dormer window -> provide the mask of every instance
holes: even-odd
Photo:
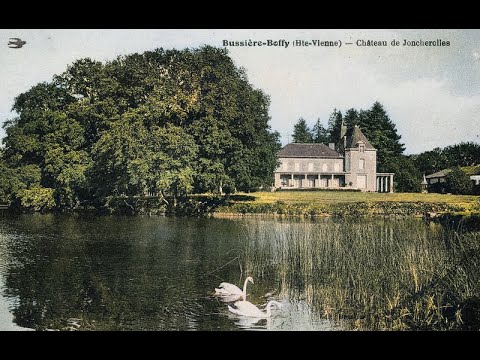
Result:
[[[364,152],[365,150],[365,144],[361,143],[360,142],[358,146],[359,148],[359,152]]]

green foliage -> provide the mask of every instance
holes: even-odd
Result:
[[[447,192],[454,194],[472,194],[472,183],[468,175],[457,166],[452,168],[452,169],[445,177],[446,184],[446,188]]]
[[[448,146],[444,148],[436,148],[431,151],[427,151],[414,156],[415,164],[420,171],[428,175],[442,170],[456,166],[474,166],[480,164],[480,144],[472,142],[462,142],[458,144]]]
[[[347,110],[343,119],[343,121],[344,125],[348,128],[352,127],[356,125],[359,125],[359,113],[356,109],[352,108]],[[363,126],[362,129],[363,131]]]
[[[428,212],[448,212],[450,213],[464,210],[464,207],[455,204],[441,203],[405,202],[349,202],[323,203],[317,202],[301,203],[286,203],[282,201],[277,201],[270,203],[246,202],[234,202],[220,206],[215,211],[221,213],[248,214],[267,214],[292,215],[304,217],[319,216],[351,217],[380,215],[385,216],[399,215],[404,216],[417,216],[426,214]]]
[[[395,172],[394,179],[394,187],[396,192],[421,192],[421,183],[423,176],[421,172],[416,168],[413,160],[408,156],[401,155],[396,157],[395,156],[395,161],[392,161],[389,166],[390,171]]]
[[[387,113],[379,102],[375,102],[370,110],[360,111],[358,119],[358,124],[364,134],[370,142],[377,150],[377,171],[382,172],[393,172],[400,155],[402,155],[405,149],[404,144],[400,143],[401,136],[397,134],[396,126],[390,119]]]
[[[480,165],[480,144],[472,142],[461,142],[461,143],[445,147],[442,152],[444,155],[448,163],[448,167],[457,166],[471,166]]]
[[[478,186],[472,186],[471,181],[467,181],[468,175],[474,175],[478,173],[477,167],[480,163],[480,145],[472,142],[461,142],[461,143],[441,148],[436,148],[431,151],[427,151],[416,155],[411,155],[415,165],[420,172],[429,175],[447,169],[462,167],[463,174],[460,174],[457,169],[455,173],[450,175],[448,183],[437,183],[429,185],[429,191],[438,192],[448,192],[462,194],[478,194],[480,190]]]
[[[20,115],[4,123],[6,134],[1,165],[5,170],[0,177],[0,196],[11,200],[19,190],[40,186],[53,189],[56,207],[63,209],[75,208],[83,204],[105,206],[108,197],[156,195],[167,202],[167,197],[175,203],[191,192],[217,192],[250,191],[273,184],[273,172],[277,165],[276,153],[280,146],[278,133],[270,131],[268,111],[269,99],[262,91],[253,88],[248,81],[244,70],[235,67],[226,50],[206,46],[199,49],[175,50],[157,50],[123,56],[105,63],[86,59],[77,60],[49,83],[41,83],[16,97],[13,109]],[[38,170],[39,177],[27,179],[29,171],[34,168]]]
[[[41,174],[41,170],[39,166],[35,165],[27,165],[16,168],[10,168],[4,163],[0,163],[0,198],[3,203],[10,203],[19,198],[21,192],[26,189],[40,186]]]
[[[341,111],[340,111],[335,108],[333,112],[330,116],[328,122],[328,126],[327,131],[329,139],[328,142],[331,143],[338,143],[340,139],[342,123],[343,123],[343,117]]]
[[[293,139],[292,143],[309,143],[313,142],[312,134],[305,120],[306,119],[300,118],[296,124],[294,126]]]
[[[404,144],[400,143],[401,136],[397,134],[396,126],[390,119],[382,104],[376,101],[369,110],[357,110],[353,108],[348,109],[344,116],[335,108],[329,119],[328,134],[330,142],[339,143],[342,124],[347,128],[358,125],[363,133],[369,141],[377,150],[377,172],[395,172],[395,191],[408,192],[416,192],[420,191],[421,174],[413,160],[402,155],[405,149]]]
[[[419,171],[427,175],[432,174],[441,170],[445,168],[447,161],[444,153],[442,153],[442,149],[437,147],[430,151],[424,152],[418,155],[413,155],[412,158],[414,160],[415,164]]]
[[[329,134],[326,128],[322,124],[319,118],[317,120],[311,130],[304,118],[300,118],[294,126],[293,139],[293,143],[322,143],[324,144],[329,142]]]
[[[329,320],[345,329],[362,330],[478,330],[480,325],[480,276],[478,258],[480,251],[479,233],[463,233],[447,230],[437,225],[412,219],[402,220],[372,220],[348,218],[317,222],[307,221],[289,222],[272,226],[265,222],[253,222],[246,229],[247,244],[243,255],[246,271],[254,276],[265,279],[275,279],[279,293],[285,297],[301,299]]]
[[[16,199],[21,207],[28,210],[35,211],[45,211],[53,209],[55,206],[54,194],[54,190],[50,188],[36,187],[32,187],[28,189],[22,189],[17,193],[18,199]]]
[[[340,139],[341,128],[343,123],[347,129],[348,128],[358,125],[363,133],[369,141],[377,150],[377,172],[394,172],[398,162],[405,149],[404,144],[400,143],[401,136],[397,134],[396,126],[390,119],[382,104],[376,101],[369,110],[357,110],[353,108],[348,109],[344,116],[335,108],[329,119],[328,134],[330,142],[338,143]],[[408,188],[412,186],[405,186],[401,185],[401,188]]]
[[[314,143],[321,143],[325,144],[329,142],[329,137],[327,129],[322,125],[319,118],[318,118],[316,123],[315,124],[312,129],[312,139]]]

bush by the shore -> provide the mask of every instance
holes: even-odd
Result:
[[[235,203],[225,206],[221,206],[216,209],[216,213],[247,214],[271,214],[305,216],[350,216],[387,215],[424,216],[430,213],[453,212],[457,212],[465,210],[462,206],[457,204],[439,203],[405,202],[366,202],[344,203],[297,203],[289,204],[281,201],[277,201],[273,203],[254,203],[250,202],[242,203]]]

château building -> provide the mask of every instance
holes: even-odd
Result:
[[[275,189],[288,189],[331,188],[357,189],[374,192],[393,192],[394,186],[393,179],[394,173],[377,173],[377,151],[367,139],[358,126],[347,129],[342,125],[339,143],[322,144],[314,143],[291,143],[283,147],[278,153],[280,164],[274,173],[275,179]]]

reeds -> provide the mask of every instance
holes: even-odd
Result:
[[[368,330],[465,329],[464,306],[467,300],[480,295],[480,233],[461,233],[415,219],[383,219],[357,220],[351,219],[321,219],[317,221],[273,221],[253,220],[245,222],[246,246],[243,260],[248,273],[257,278],[263,278],[279,289],[279,296],[305,300],[318,315],[341,324],[345,329]],[[468,328],[476,328],[478,319],[469,317]]]

